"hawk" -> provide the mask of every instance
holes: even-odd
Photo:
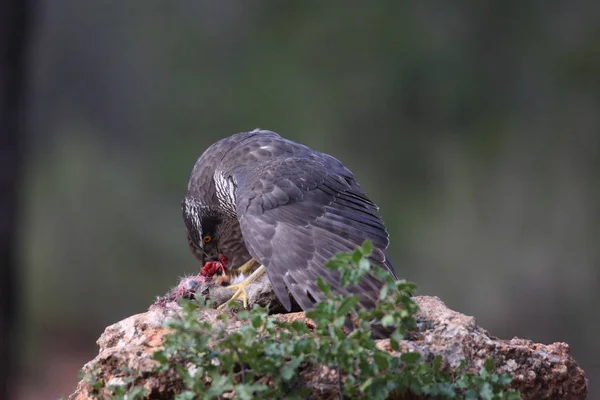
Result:
[[[218,263],[225,273],[252,273],[239,283],[229,286],[236,292],[231,299],[242,299],[247,308],[246,287],[265,271],[278,299],[289,312],[292,307],[290,295],[303,310],[308,310],[325,297],[316,285],[318,276],[329,284],[333,293],[342,295],[359,294],[359,306],[373,308],[382,283],[370,275],[365,276],[356,288],[341,288],[338,272],[325,268],[324,264],[337,253],[352,251],[368,239],[373,243],[371,262],[384,268],[396,279],[396,275],[385,253],[389,243],[389,236],[377,212],[378,208],[364,193],[351,171],[335,158],[284,138],[272,131],[256,129],[252,131],[239,133],[214,143],[200,157],[194,165],[189,182],[187,195],[182,202],[182,210],[191,250],[204,266]]]

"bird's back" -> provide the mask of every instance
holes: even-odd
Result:
[[[373,240],[374,250],[371,260],[395,274],[384,253],[389,243],[388,234],[374,204],[361,189],[350,170],[334,157],[286,139],[271,131],[256,130],[233,135],[217,142],[207,149],[195,164],[187,193],[205,204],[222,209],[230,202],[240,226],[246,248],[252,257],[265,266],[274,289],[281,302],[289,309],[288,290],[304,310],[322,297],[315,286],[316,276],[322,276],[340,295],[352,292],[339,287],[339,276],[323,267],[324,263],[338,251],[350,251],[367,239]],[[366,277],[357,289],[363,306],[372,307],[377,298],[380,283],[373,277]]]
[[[237,133],[229,137],[219,140],[206,149],[198,159],[193,168],[188,185],[188,195],[201,199],[215,197],[216,193],[214,176],[216,170],[223,169],[225,159],[230,159],[231,153],[238,153],[244,148],[242,143],[256,136],[271,136],[271,134],[280,137],[276,133],[272,132],[268,134],[264,131],[255,130],[255,131]]]

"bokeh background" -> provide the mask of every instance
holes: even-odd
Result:
[[[451,308],[473,316],[492,334],[505,338],[517,336],[543,342],[566,341],[588,375],[593,399],[600,373],[600,244],[600,2],[505,1],[435,1],[319,2],[245,1],[146,1],[61,0],[35,2],[27,70],[27,143],[22,177],[19,245],[21,306],[18,399],[50,399],[68,395],[76,386],[78,369],[97,352],[95,340],[107,325],[144,310],[184,274],[197,271],[198,265],[188,249],[180,207],[192,166],[204,149],[219,138],[258,127],[274,130],[288,138],[336,156],[352,169],[369,195],[378,203],[391,235],[390,255],[400,275],[419,284],[420,294],[439,295]]]

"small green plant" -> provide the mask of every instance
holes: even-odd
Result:
[[[183,383],[184,389],[175,399],[212,399],[228,393],[239,399],[267,398],[300,399],[309,396],[303,374],[312,369],[325,367],[335,375],[340,398],[386,399],[393,393],[410,393],[428,398],[501,399],[519,399],[518,393],[507,388],[511,381],[511,376],[493,374],[493,362],[489,360],[478,374],[466,372],[464,364],[451,374],[442,369],[443,360],[439,356],[430,363],[425,362],[419,353],[403,353],[399,358],[377,348],[371,331],[375,325],[392,330],[390,345],[396,351],[400,350],[399,342],[409,330],[416,327],[414,316],[418,308],[408,294],[415,292],[415,285],[404,280],[394,281],[386,271],[370,264],[368,258],[372,250],[371,244],[367,242],[352,253],[339,253],[326,266],[341,272],[341,286],[356,285],[365,274],[372,273],[384,283],[377,306],[369,311],[358,307],[358,296],[334,296],[326,283],[319,279],[317,283],[327,299],[305,314],[317,325],[313,332],[298,320],[291,323],[277,321],[269,317],[267,309],[258,307],[238,313],[238,319],[249,322],[233,333],[227,333],[225,329],[230,318],[228,314],[222,314],[218,317],[222,324],[215,326],[198,320],[198,310],[202,305],[196,302],[182,301],[182,317],[167,323],[175,332],[166,336],[163,350],[156,352],[154,358],[162,371],[175,369]],[[350,315],[358,326],[351,332],[343,331]]]
[[[122,367],[121,371],[125,377],[121,379],[120,384],[114,384],[106,386],[106,390],[110,395],[112,399],[119,400],[127,400],[144,399],[148,392],[148,390],[133,385],[135,372],[126,367]],[[104,386],[103,382],[99,379],[97,371],[94,367],[93,369],[86,373],[80,372],[80,379],[84,380],[96,392],[103,388]]]
[[[145,389],[136,386],[130,387],[131,380],[124,380],[122,385],[112,385],[107,388],[111,395],[113,399],[120,400],[128,400],[143,399],[147,397],[148,391]]]
[[[335,296],[325,282],[319,279],[317,285],[327,298],[305,314],[316,323],[312,330],[298,320],[290,323],[278,321],[269,316],[268,309],[257,307],[239,312],[236,318],[247,323],[232,332],[226,329],[231,320],[230,313],[219,314],[217,324],[211,324],[198,318],[202,308],[208,306],[197,301],[181,300],[182,310],[181,316],[165,324],[174,331],[164,337],[163,350],[155,352],[153,357],[157,362],[156,373],[175,373],[180,381],[175,400],[212,399],[224,396],[244,400],[257,398],[278,399],[302,399],[310,396],[309,382],[314,385],[319,376],[327,376],[326,385],[334,384],[340,399],[385,399],[394,394],[411,394],[424,398],[455,399],[518,399],[520,394],[508,388],[512,377],[493,373],[493,363],[490,359],[478,373],[467,372],[464,363],[457,370],[449,372],[443,368],[443,359],[438,356],[431,362],[425,362],[419,353],[404,352],[399,356],[378,349],[372,335],[373,329],[391,330],[390,345],[394,351],[400,352],[400,342],[408,331],[416,328],[414,316],[418,308],[408,294],[415,292],[415,285],[404,280],[396,281],[384,270],[371,265],[368,258],[372,250],[371,243],[365,242],[363,246],[350,253],[339,253],[326,266],[340,272],[342,286],[356,285],[365,274],[373,274],[383,282],[376,308],[369,310],[358,307],[358,296]],[[123,385],[107,388],[116,399],[142,398],[145,392],[131,384],[131,380],[126,380]],[[99,389],[99,381],[92,370],[88,378],[93,388]],[[350,318],[356,326],[351,332],[344,330]]]
[[[95,366],[88,372],[80,371],[79,376],[79,380],[83,380],[95,390],[97,390],[103,387],[103,385],[102,381],[98,379],[96,367]]]

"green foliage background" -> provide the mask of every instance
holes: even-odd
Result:
[[[591,380],[600,375],[597,308],[600,301],[600,178],[600,7],[597,2],[485,1],[448,2],[392,1],[363,2],[197,1],[63,1],[39,2],[32,44],[28,121],[31,134],[22,191],[21,223],[23,380],[27,399],[57,397],[73,389],[77,368],[95,354],[94,340],[106,325],[145,309],[155,296],[165,293],[181,274],[197,271],[196,262],[188,251],[179,206],[193,162],[210,143],[231,133],[262,127],[336,156],[352,169],[369,195],[378,203],[391,235],[390,256],[401,277],[417,282],[422,293],[439,295],[453,309],[470,314],[498,337],[520,336],[543,342],[567,341]],[[73,378],[57,388],[58,370]]]

